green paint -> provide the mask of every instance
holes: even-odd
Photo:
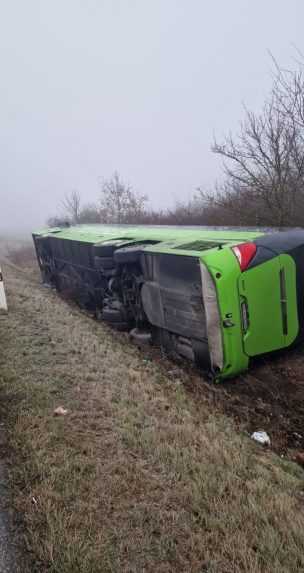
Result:
[[[234,376],[248,367],[249,359],[244,350],[243,346],[240,310],[240,300],[237,286],[238,280],[241,275],[240,268],[236,258],[230,247],[214,251],[208,251],[202,254],[201,258],[202,262],[206,265],[213,278],[217,290],[218,302],[222,325],[222,335],[224,354],[224,365],[222,371],[218,374],[218,379]],[[227,319],[234,326],[224,327],[223,325]]]
[[[296,302],[296,268],[293,259],[288,255],[281,255],[243,273],[238,281],[241,300],[247,301],[249,317],[249,326],[247,331],[244,335],[244,348],[247,356],[254,356],[283,348],[290,345],[294,340],[298,332],[298,322]],[[286,289],[286,297],[281,291],[280,274],[282,270],[284,272]],[[287,333],[284,332],[283,315],[283,306],[286,302]]]

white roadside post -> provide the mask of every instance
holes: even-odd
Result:
[[[1,266],[0,268],[0,310],[8,311],[6,310],[8,310],[5,292],[3,280],[3,276],[1,270]]]

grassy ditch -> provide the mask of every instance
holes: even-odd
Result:
[[[10,474],[16,508],[23,521],[24,546],[30,561],[27,572],[77,573],[144,572],[218,573],[299,572],[304,570],[304,472],[300,467],[256,446],[217,409],[208,395],[198,401],[186,391],[182,377],[169,378],[160,364],[152,362],[128,343],[123,335],[117,335],[59,299],[53,292],[43,288],[14,267],[7,266],[5,276],[10,311],[0,319],[0,370],[1,416],[7,427],[11,455]],[[55,417],[54,410],[58,405],[68,409],[67,415]]]

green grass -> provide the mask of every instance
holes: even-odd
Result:
[[[23,570],[58,573],[143,573],[172,573],[299,572],[304,570],[304,552],[303,471],[293,463],[284,461],[256,445],[217,409],[208,394],[199,401],[186,391],[182,373],[177,381],[167,375],[161,365],[150,361],[127,341],[125,335],[116,335],[103,325],[96,323],[14,268],[7,266],[5,275],[10,312],[0,320],[0,382],[2,418],[6,420],[11,451],[10,475],[16,507],[24,521],[24,536],[31,563]],[[70,409],[66,417],[53,417],[53,409],[60,405]]]

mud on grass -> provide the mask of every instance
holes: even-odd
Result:
[[[303,345],[297,348],[270,356],[262,357],[251,364],[248,372],[232,380],[227,380],[219,384],[211,385],[202,380],[201,376],[194,368],[188,367],[184,379],[184,387],[188,394],[198,401],[207,394],[213,397],[213,404],[216,409],[234,420],[236,426],[245,431],[249,435],[258,430],[266,430],[271,439],[271,449],[284,458],[296,459],[298,452],[304,452],[304,349]],[[170,374],[170,366],[166,366],[168,370]]]
[[[257,446],[244,435],[245,426],[226,416],[218,396],[228,387],[211,387],[191,373],[187,373],[164,360],[154,361],[108,329],[62,301],[53,292],[43,288],[14,267],[7,266],[5,276],[10,312],[0,320],[0,365],[1,413],[8,423],[11,454],[10,472],[16,508],[23,517],[23,535],[30,562],[26,571],[66,573],[148,572],[245,573],[302,571],[304,567],[303,469]],[[52,411],[60,404],[69,410],[68,416],[55,418]]]

